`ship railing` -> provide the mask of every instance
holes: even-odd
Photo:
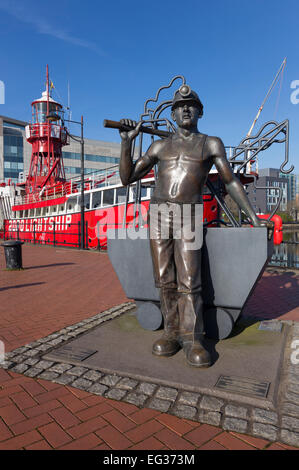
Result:
[[[14,205],[21,205],[40,202],[55,199],[75,193],[81,192],[81,176],[76,176],[64,182],[58,183],[55,185],[47,187],[40,191],[20,196],[20,195],[14,197]],[[115,166],[90,172],[85,172],[84,181],[84,191],[87,191],[99,188],[104,188],[114,186],[121,185],[121,182],[119,174],[118,165]]]
[[[116,165],[111,167],[103,169],[87,172],[85,172],[84,179],[84,190],[86,191],[100,188],[104,188],[114,186],[121,185],[121,181],[120,179],[118,165]],[[65,185],[67,189],[67,193],[70,194],[77,193],[81,191],[81,177],[79,174],[78,176],[71,178]]]
[[[25,127],[25,131],[26,139],[46,137],[50,136],[50,137],[58,139],[65,143],[65,145],[69,143],[69,138],[65,128],[57,124],[49,123],[37,123],[33,124],[30,124]]]

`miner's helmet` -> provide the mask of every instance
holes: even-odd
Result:
[[[175,92],[172,103],[172,109],[173,111],[177,103],[191,101],[198,106],[201,115],[203,115],[203,105],[198,96],[196,92],[192,90],[191,89],[188,85],[184,84]]]

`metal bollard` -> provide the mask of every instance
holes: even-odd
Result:
[[[4,248],[6,263],[6,268],[9,269],[22,269],[22,246],[23,242],[19,240],[8,240],[1,244]]]

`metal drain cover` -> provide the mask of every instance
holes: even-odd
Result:
[[[53,351],[48,355],[55,359],[56,358],[59,360],[65,359],[82,362],[83,361],[89,357],[99,351],[96,350],[75,348],[70,345],[66,345],[55,351]]]
[[[270,385],[270,382],[263,382],[257,381],[253,379],[231,376],[220,376],[217,381],[215,387],[222,389],[229,392],[233,392],[244,395],[253,396],[259,398],[266,398],[267,396]]]

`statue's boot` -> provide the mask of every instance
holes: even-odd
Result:
[[[206,349],[204,345],[204,334],[203,311],[203,305],[200,293],[191,294],[181,293],[179,297],[180,327],[180,340],[186,357],[187,363],[191,366],[204,368],[211,366],[212,363],[210,354]]]
[[[175,354],[181,347],[179,340],[179,317],[177,299],[177,293],[175,289],[171,289],[161,288],[160,291],[161,311],[163,316],[164,322],[164,331],[162,337],[153,344],[152,353],[158,356],[171,356]]]

